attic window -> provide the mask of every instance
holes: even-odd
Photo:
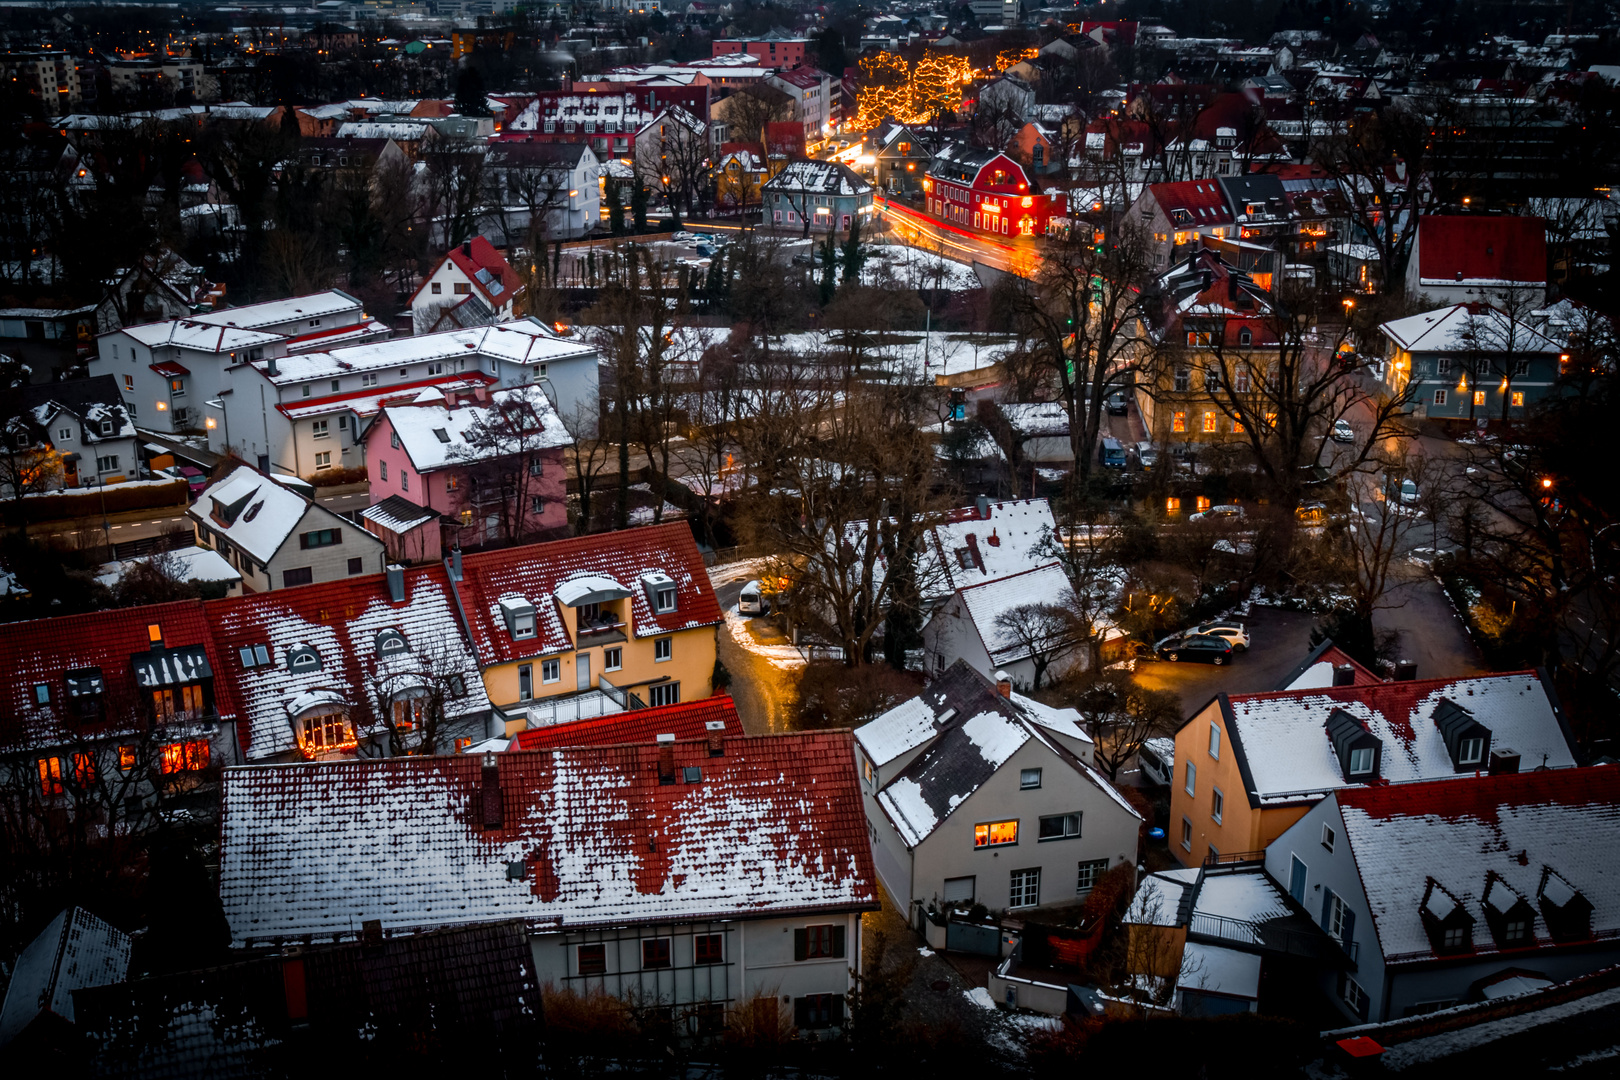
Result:
[[[673,586],[658,588],[655,592],[655,607],[657,612],[662,613],[674,611],[676,606],[676,590]]]
[[[688,766],[683,768],[683,781],[688,784],[693,784],[701,782],[702,778],[701,767]]]
[[[35,684],[33,688],[34,700],[36,705],[46,705],[50,703],[51,698],[50,691],[50,687],[46,684]]]
[[[243,517],[243,522],[250,522],[254,520],[264,504],[262,500],[253,504],[246,512]]]
[[[149,624],[147,627],[149,642],[155,645],[161,645],[163,637],[160,624]]]
[[[376,653],[382,657],[386,657],[409,651],[409,647],[399,630],[387,629],[378,633],[375,640]]]
[[[960,568],[965,569],[971,569],[973,565],[972,555],[970,549],[966,547],[955,548],[955,555]]]
[[[102,436],[110,436],[114,434],[115,428],[114,424],[110,421],[103,421],[100,426]]]
[[[1349,770],[1350,774],[1354,776],[1367,775],[1373,773],[1375,758],[1375,751],[1371,748],[1356,748],[1351,750]]]
[[[535,608],[523,598],[510,598],[499,601],[499,605],[510,635],[515,640],[534,638],[536,631]]]
[[[298,673],[321,670],[322,662],[319,653],[309,646],[296,646],[287,652],[287,667],[290,673]]]
[[[240,647],[239,656],[241,664],[244,668],[251,668],[268,665],[270,661],[267,647],[262,645]]]
[[[1463,765],[1478,764],[1483,762],[1485,739],[1477,737],[1462,739],[1459,745],[1458,763]]]
[[[433,433],[438,440],[442,443],[447,444],[451,442],[450,436],[445,428],[434,428]]]

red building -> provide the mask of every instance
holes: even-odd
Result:
[[[1044,235],[1064,227],[1067,210],[1066,198],[1062,193],[1040,194],[1021,165],[1000,151],[957,145],[946,148],[935,158],[924,183],[928,212],[946,221],[984,233],[1005,237]]]
[[[756,57],[762,65],[772,65],[784,68],[797,67],[805,61],[809,40],[805,37],[779,36],[780,30],[759,38],[719,39],[712,42],[712,56],[717,57],[746,51]]]

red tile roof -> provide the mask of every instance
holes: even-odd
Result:
[[[147,712],[147,693],[135,680],[131,657],[151,651],[148,626],[159,625],[166,648],[203,647],[214,675],[215,710],[225,720],[233,719],[238,707],[228,680],[220,678],[222,665],[205,620],[202,602],[184,601],[8,624],[0,635],[0,669],[10,674],[0,692],[0,747],[19,749],[57,745],[80,738],[127,730],[130,717]],[[92,667],[100,669],[104,687],[103,698],[109,720],[99,728],[66,727],[65,705],[67,698],[64,671]],[[35,706],[35,685],[47,685],[51,703],[43,707]]]
[[[467,276],[497,310],[513,297],[519,286],[518,276],[502,254],[484,237],[476,236],[466,244],[451,249],[445,256]],[[488,286],[478,279],[478,272],[486,269],[493,278]]]
[[[682,521],[464,556],[461,592],[478,655],[486,666],[534,656],[574,651],[553,595],[558,587],[572,577],[594,574],[611,576],[631,593],[633,631],[636,637],[715,625],[723,618],[689,525]],[[536,609],[536,635],[530,638],[514,641],[507,629],[499,604],[503,598],[522,598]],[[673,579],[678,591],[675,611],[655,614],[640,580],[644,574],[662,572]]]
[[[706,742],[675,743],[670,749],[676,783],[659,783],[661,747],[649,745],[501,753],[486,790],[483,756],[411,757],[226,770],[222,814],[221,897],[234,942],[292,941],[307,935],[353,937],[367,920],[380,919],[386,932],[517,919],[537,928],[608,926],[686,920],[876,909],[875,875],[849,731],[826,731],[730,739],[721,757],[711,757]],[[485,827],[498,799],[500,822]]]
[[[1153,184],[1149,190],[1168,218],[1178,209],[1188,210],[1191,220],[1186,223],[1171,222],[1178,226],[1183,224],[1195,226],[1233,224],[1234,219],[1220,184],[1213,179]]]
[[[1440,284],[1459,281],[1495,281],[1544,285],[1547,281],[1545,226],[1541,218],[1499,215],[1431,215],[1420,218],[1417,252],[1420,281]]]
[[[718,722],[725,724],[724,738],[742,736],[743,730],[732,697],[722,695],[670,706],[642,709],[596,718],[526,730],[518,734],[508,752],[571,747],[586,747],[652,743],[661,734],[673,734],[678,741],[705,740],[708,736],[707,723]]]
[[[1442,821],[1472,818],[1496,824],[1500,809],[1531,805],[1579,808],[1597,805],[1620,808],[1620,766],[1611,764],[1572,769],[1523,771],[1518,773],[1489,776],[1469,775],[1414,784],[1350,787],[1336,793],[1341,808],[1356,807],[1373,819],[1428,815]]]

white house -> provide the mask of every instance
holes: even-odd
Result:
[[[73,487],[122,482],[140,477],[141,464],[138,433],[111,375],[25,386],[15,389],[16,415],[4,419],[8,453],[48,450],[62,456],[62,486]]]
[[[1044,683],[1060,677],[1084,658],[1084,644],[1060,616],[1044,620],[1018,612],[1041,604],[1070,609],[1075,601],[1074,589],[1060,563],[1053,561],[1034,569],[960,588],[933,612],[923,629],[926,670],[939,674],[961,659],[980,674],[991,678],[1004,671],[1018,688],[1027,689],[1036,686],[1037,653],[1046,666],[1041,673]],[[1023,620],[1014,626],[1002,623],[1003,616]]]
[[[413,319],[413,334],[420,335],[440,330],[470,328],[510,321],[514,316],[514,303],[523,291],[523,282],[501,253],[481,235],[451,249],[427,276],[409,301]]]
[[[250,467],[242,466],[205,489],[188,510],[201,545],[215,550],[241,573],[244,590],[260,592],[380,572],[385,568],[383,544],[369,532]]]
[[[587,234],[600,222],[600,160],[586,143],[529,142],[513,138],[491,142],[484,162],[491,197],[499,207],[494,224],[508,245],[527,243],[531,211],[538,211],[543,218],[538,232],[542,240],[572,239]]]
[[[992,909],[1015,910],[1073,900],[1088,893],[1098,878],[1115,864],[1135,865],[1141,819],[1128,802],[1092,765],[1092,741],[1081,728],[1075,710],[1050,708],[1013,692],[1010,682],[995,684],[959,661],[922,692],[857,730],[855,738],[875,868],[886,889],[913,922],[924,907],[980,903]]]
[[[627,997],[633,1007],[673,1008],[695,1030],[714,1030],[730,1008],[775,1008],[802,1031],[837,1026],[860,958],[860,914],[879,905],[847,732],[805,733],[678,742],[670,735],[642,745],[306,764],[228,771],[224,783],[220,893],[233,941],[237,946],[271,946],[311,939],[355,939],[371,928],[384,936],[514,919],[526,926],[540,984]]]

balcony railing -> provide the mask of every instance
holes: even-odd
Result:
[[[1335,948],[1346,956],[1352,965],[1356,964],[1360,945],[1353,941],[1346,946],[1319,929],[1297,929],[1271,923],[1260,923],[1223,916],[1194,912],[1188,927],[1189,934],[1256,947],[1265,951],[1305,957],[1321,958],[1332,955],[1327,950]]]

